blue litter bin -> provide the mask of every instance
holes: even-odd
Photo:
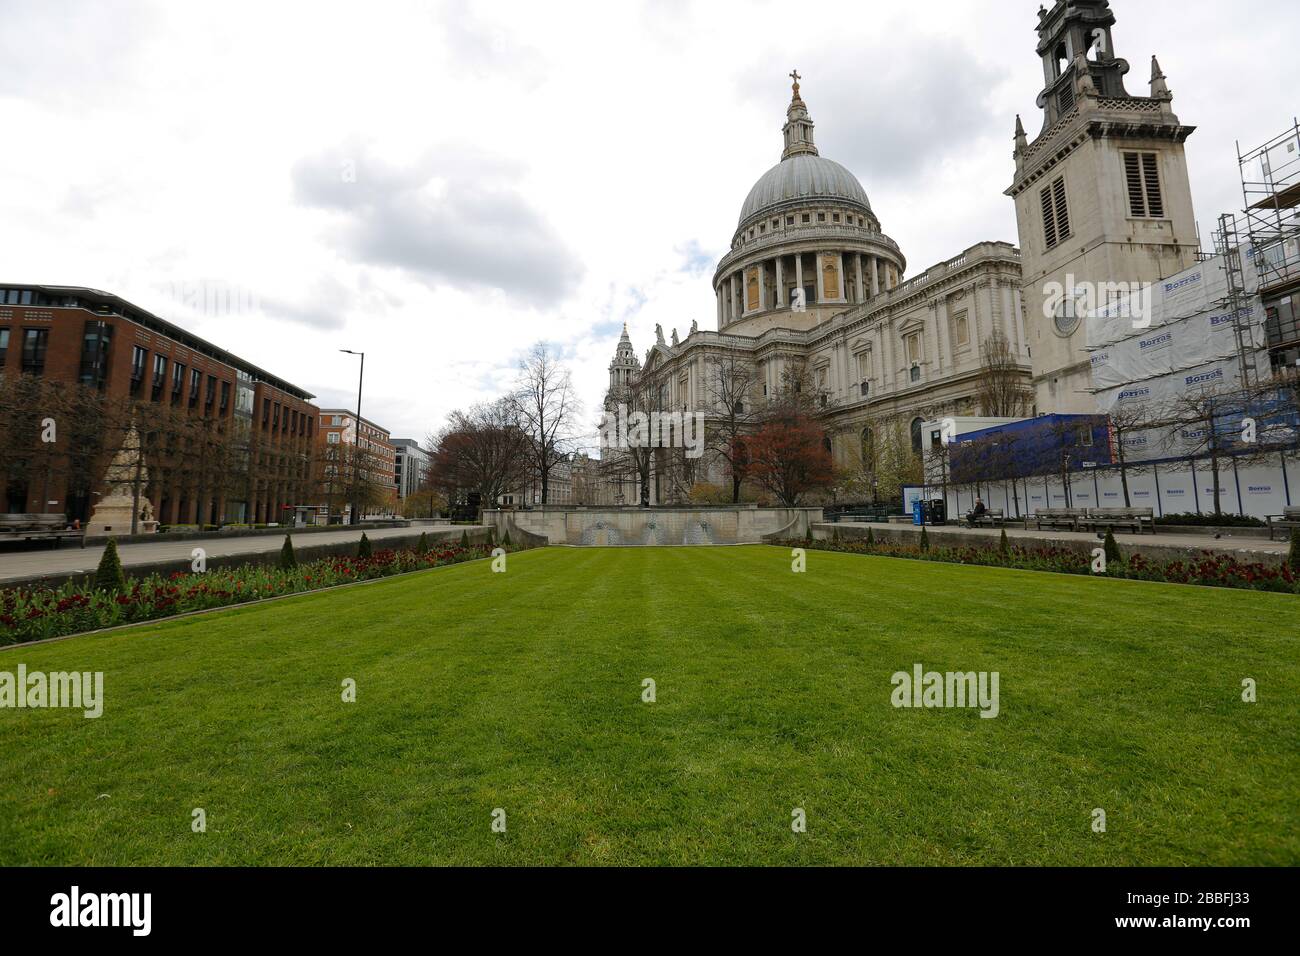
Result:
[[[922,500],[918,499],[913,502],[913,521],[915,526],[923,526],[925,523],[925,505]]]

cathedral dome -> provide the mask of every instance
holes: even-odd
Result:
[[[788,203],[827,200],[852,204],[871,212],[868,196],[857,178],[843,166],[831,160],[810,152],[788,156],[762,176],[752,188],[741,210],[739,225],[743,225],[752,219]]]

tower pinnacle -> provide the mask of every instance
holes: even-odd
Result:
[[[787,122],[783,128],[785,146],[782,156],[783,161],[797,155],[818,155],[813,136],[814,124],[809,115],[806,105],[801,97],[799,80],[802,78],[796,69],[789,74],[793,81],[792,98],[787,114]]]

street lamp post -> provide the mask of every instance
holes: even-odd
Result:
[[[360,366],[356,412],[356,454],[353,479],[353,493],[351,505],[352,510],[350,524],[360,524],[359,483],[359,468],[361,452],[362,421],[361,415],[362,390],[364,378],[364,369],[365,353],[341,348],[340,352],[360,357]]]

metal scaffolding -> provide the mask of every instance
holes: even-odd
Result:
[[[1223,213],[1219,220],[1219,228],[1215,236],[1216,249],[1223,258],[1228,294],[1224,303],[1232,316],[1242,386],[1247,389],[1259,382],[1259,376],[1256,358],[1257,350],[1252,331],[1253,310],[1250,299],[1259,289],[1248,289],[1242,258],[1242,239],[1236,215]]]
[[[1300,120],[1293,119],[1293,126],[1260,146],[1243,153],[1238,143],[1239,167],[1243,190],[1246,250],[1258,274],[1260,292],[1266,299],[1280,297],[1300,288]],[[1271,351],[1293,350],[1300,346],[1300,323],[1295,320],[1296,311],[1288,299],[1284,310],[1269,309],[1268,344]]]
[[[1238,148],[1247,230],[1259,264],[1262,282],[1266,287],[1300,279],[1300,250],[1296,243],[1300,228],[1300,129],[1300,121],[1293,119],[1293,126],[1260,147],[1245,153]]]

